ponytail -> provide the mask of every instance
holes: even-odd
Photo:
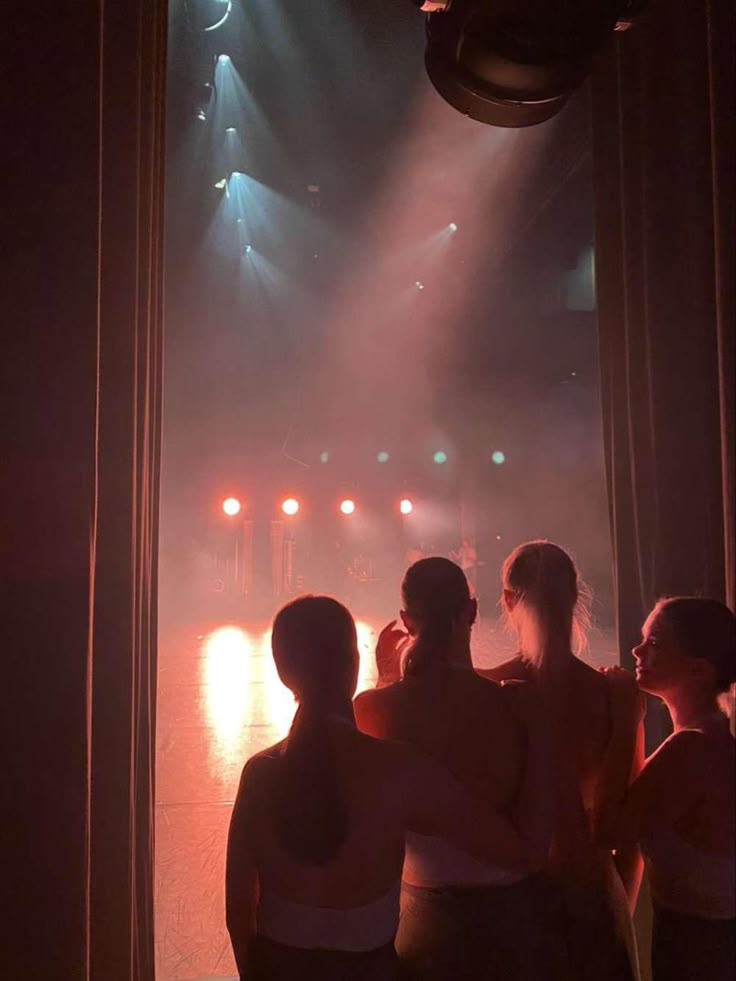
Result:
[[[335,857],[348,835],[348,809],[341,784],[331,732],[330,712],[343,703],[348,709],[356,684],[359,659],[355,623],[349,611],[334,599],[326,596],[303,596],[284,606],[273,621],[272,649],[277,670],[282,682],[294,692],[300,703],[284,746],[271,801],[276,837],[283,850],[295,860],[316,865],[324,865]]]
[[[410,646],[404,660],[402,673],[404,677],[418,677],[447,664],[451,648],[454,622],[450,617],[437,615],[422,622],[419,631]]]
[[[284,851],[298,861],[322,866],[333,859],[346,839],[348,830],[348,810],[340,786],[335,756],[326,718],[318,713],[307,712],[301,706],[297,711],[286,741],[273,798],[273,814],[277,839]]]
[[[402,673],[404,677],[418,677],[447,664],[451,653],[454,631],[459,618],[467,612],[471,596],[467,580],[459,566],[444,557],[432,557],[415,562],[407,571],[402,586],[402,598],[405,609],[417,626],[417,634],[405,656]]]
[[[512,616],[507,615],[514,623],[524,643],[523,654],[530,658],[538,669],[543,670],[553,666],[555,657],[561,647],[578,654],[584,649],[590,620],[589,609],[589,591],[582,581],[570,556],[558,546],[546,541],[533,541],[517,547],[505,560],[502,571],[503,587],[514,595],[517,602]]]

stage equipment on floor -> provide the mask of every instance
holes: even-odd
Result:
[[[493,126],[517,128],[542,123],[557,114],[588,75],[594,55],[604,46],[614,30],[627,29],[644,5],[644,0],[568,0],[564,3],[547,0],[426,0],[414,0],[427,13],[425,63],[430,80],[440,95],[459,112]]]

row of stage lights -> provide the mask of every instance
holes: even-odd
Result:
[[[222,502],[222,511],[228,517],[236,517],[242,513],[244,505],[242,501],[235,497],[227,497]],[[301,507],[300,501],[293,497],[287,497],[281,503],[281,510],[284,515],[292,517],[297,515]],[[356,503],[353,499],[347,498],[340,501],[339,510],[344,516],[350,516],[356,512]],[[399,513],[404,516],[411,514],[414,509],[413,502],[408,498],[402,498],[398,504]]]
[[[438,450],[433,452],[431,458],[434,463],[438,465],[445,465],[449,460],[449,454],[443,450]],[[495,450],[490,454],[490,459],[492,463],[498,466],[504,464],[506,460],[506,456],[504,452],[500,450]],[[390,455],[387,451],[383,450],[376,453],[376,462],[383,464],[390,462]],[[325,464],[329,462],[330,458],[329,452],[323,451],[319,457],[320,463]]]

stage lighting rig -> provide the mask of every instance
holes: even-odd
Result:
[[[425,64],[430,81],[441,96],[458,111],[481,122],[500,127],[518,128],[542,123],[557,114],[588,75],[594,57],[614,31],[629,28],[644,5],[644,0],[413,0],[427,14]]]
[[[221,506],[223,513],[229,517],[235,517],[242,511],[242,503],[238,498],[232,497],[226,497],[223,501]]]
[[[184,0],[184,6],[189,24],[192,29],[206,33],[215,31],[226,23],[232,11],[233,4],[232,0]]]

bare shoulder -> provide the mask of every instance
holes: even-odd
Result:
[[[468,710],[474,709],[480,712],[489,724],[494,720],[506,720],[509,716],[509,686],[504,686],[503,681],[514,680],[512,676],[507,679],[491,677],[473,670],[473,672],[462,672],[465,676],[464,695],[467,701]]]
[[[610,688],[611,684],[607,676],[578,657],[574,657],[572,661],[569,674],[572,690],[581,708],[587,714],[599,715],[606,718],[609,714]]]
[[[382,704],[385,701],[387,693],[399,683],[395,682],[391,684],[383,687],[369,688],[364,690],[354,697],[353,702],[354,708],[364,710],[373,706]]]
[[[351,741],[355,755],[353,758],[354,768],[358,770],[363,778],[370,773],[382,783],[387,780],[392,786],[395,781],[399,785],[413,772],[418,752],[407,743],[373,734],[359,725],[358,729],[351,736]]]
[[[353,705],[357,725],[361,731],[373,736],[381,737],[384,732],[383,723],[391,705],[395,702],[399,689],[400,682],[396,682],[384,687],[365,690],[355,697]]]
[[[464,672],[468,677],[469,685],[477,692],[479,696],[487,700],[495,702],[504,700],[504,690],[502,686],[501,681],[506,679],[498,679],[480,671],[475,670],[471,672]]]
[[[603,693],[607,692],[610,683],[606,674],[589,664],[579,656],[572,658],[572,666],[575,673],[576,680],[581,684],[589,687],[593,690]]]
[[[399,740],[378,738],[360,733],[364,748],[388,776],[398,779],[402,783],[419,775],[424,768],[424,764],[429,764],[429,759],[421,750],[406,742]]]
[[[476,669],[476,673],[483,678],[498,683],[509,680],[525,680],[528,676],[528,669],[522,657],[517,654],[512,658],[492,668]]]
[[[647,761],[647,766],[655,761],[659,769],[665,769],[681,775],[684,769],[700,770],[702,766],[704,757],[710,753],[710,740],[707,735],[701,731],[693,729],[684,729],[673,733],[664,740]]]
[[[249,790],[260,785],[269,779],[281,757],[285,739],[255,754],[246,761],[241,774],[241,789],[246,786]]]

